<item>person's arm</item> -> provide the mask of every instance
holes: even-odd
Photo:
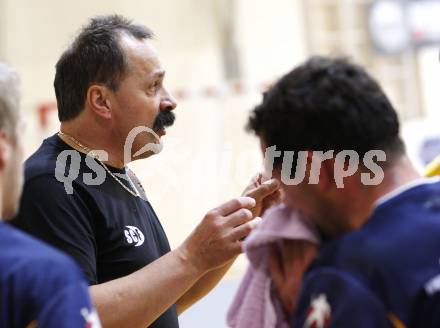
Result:
[[[90,292],[104,327],[135,327],[143,328],[148,326],[172,305],[202,276],[204,272],[191,264],[181,253],[179,249],[170,252],[141,269],[127,276],[90,287]]]
[[[241,197],[232,200],[209,212],[202,221],[180,247],[170,252],[141,269],[127,276],[94,286],[90,288],[93,301],[97,309],[104,327],[118,327],[143,328],[155,321],[162,313],[172,305],[205,274],[209,271],[222,267],[241,252],[241,239],[248,235],[253,228],[252,213],[247,209],[255,206],[255,202],[252,198]]]
[[[255,202],[252,198],[241,197],[232,200],[209,212],[193,232],[179,248],[132,274],[121,278],[91,287],[92,297],[105,327],[145,327],[151,323],[175,302],[206,273],[221,267],[241,252],[241,239],[248,235],[253,228],[251,208],[255,207]],[[86,195],[80,196],[78,189],[71,195],[67,196],[62,185],[52,177],[43,177],[25,185],[20,214],[18,220],[21,226],[29,229],[39,237],[68,252],[74,257],[88,275],[91,282],[96,281],[96,263],[93,237],[93,214],[90,210]],[[89,270],[87,264],[94,263],[93,267]]]
[[[178,316],[181,314],[199,300],[205,296],[217,285],[227,272],[235,261],[236,257],[235,257],[223,266],[215,270],[209,272],[202,276],[185,294],[180,297],[176,303],[176,308]]]
[[[176,303],[177,311],[179,315],[195,303],[206,295],[217,285],[227,272],[235,261],[236,256],[223,266],[207,273],[198,280]],[[254,217],[260,217],[268,207],[279,201],[279,184],[273,179],[265,181],[261,178],[261,173],[251,180],[251,182],[245,189],[242,196],[254,198],[257,204],[252,209],[252,213]]]

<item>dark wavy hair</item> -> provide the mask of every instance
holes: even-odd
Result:
[[[153,32],[148,28],[142,25],[138,25],[119,15],[93,17],[88,24],[83,27],[71,45],[61,56],[56,65],[56,73],[54,81],[54,85],[58,108],[59,121],[67,121],[76,117],[83,110],[88,88],[93,83],[103,83],[113,90],[117,90],[119,82],[126,72],[128,64],[124,51],[120,45],[119,41],[121,34],[127,34],[140,40],[153,38]]]
[[[246,129],[255,133],[263,139],[267,146],[276,145],[277,150],[286,151],[315,150],[324,151],[333,150],[337,152],[344,150],[354,150],[361,156],[370,150],[382,150],[387,153],[387,163],[394,157],[405,152],[403,143],[399,135],[399,122],[397,113],[377,82],[360,66],[352,63],[343,58],[313,57],[284,76],[264,95],[262,103],[252,110]],[[275,165],[280,166],[282,158],[275,158]]]

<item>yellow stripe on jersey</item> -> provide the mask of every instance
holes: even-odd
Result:
[[[388,315],[389,320],[390,320],[393,325],[394,328],[406,328],[405,324],[396,316],[393,313],[389,312]]]
[[[431,177],[435,176],[440,175],[440,155],[439,155],[429,164],[428,165],[425,170],[425,174],[427,177]]]
[[[36,321],[32,321],[29,325],[26,326],[26,328],[36,328],[37,326],[37,325]]]

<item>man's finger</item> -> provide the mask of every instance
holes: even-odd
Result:
[[[232,227],[236,227],[241,225],[253,219],[253,213],[249,209],[243,208],[225,217],[226,223],[227,226]]]
[[[246,193],[246,197],[251,197],[258,201],[276,192],[279,188],[279,183],[276,179],[272,179],[264,182],[262,184]]]
[[[227,216],[232,213],[242,208],[246,208],[249,209],[253,208],[256,204],[256,200],[250,197],[238,197],[233,199],[214,209],[214,211],[223,216]]]
[[[258,225],[261,221],[261,217],[258,217],[246,223],[234,228],[231,233],[230,238],[233,240],[242,240],[242,239],[247,237]]]

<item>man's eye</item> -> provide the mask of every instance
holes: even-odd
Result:
[[[156,92],[159,88],[159,83],[156,83],[152,84],[149,88],[149,92]]]

